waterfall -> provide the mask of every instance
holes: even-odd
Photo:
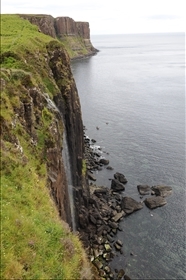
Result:
[[[64,131],[63,136],[63,144],[62,157],[64,164],[66,175],[67,182],[68,186],[68,194],[69,198],[71,215],[72,225],[72,230],[75,231],[76,229],[75,217],[74,202],[74,189],[72,181],[72,174],[70,160],[67,138],[66,131]],[[47,102],[47,106],[48,108],[58,112],[60,115],[63,123],[65,123],[61,112],[60,111],[56,106],[55,104],[50,98],[47,93],[44,93],[43,96]]]
[[[72,174],[70,160],[69,151],[68,147],[67,140],[66,132],[64,130],[63,139],[63,146],[62,155],[65,167],[66,177],[67,177],[68,191],[69,198],[70,204],[71,215],[72,223],[72,230],[75,231],[76,229],[75,217],[74,200],[74,189],[72,181]]]

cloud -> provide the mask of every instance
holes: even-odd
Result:
[[[154,15],[146,17],[146,19],[155,20],[175,20],[180,19],[182,18],[176,15]]]
[[[184,32],[186,24],[185,15],[185,0],[113,0],[102,1],[98,0],[67,0],[63,1],[43,0],[1,0],[1,13],[15,13],[44,14],[48,14],[54,17],[63,16],[67,16],[72,18],[76,21],[87,21],[90,23],[91,33],[96,34],[138,33],[165,32]]]

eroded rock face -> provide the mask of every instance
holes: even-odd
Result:
[[[57,17],[55,20],[55,24],[56,34],[60,37],[64,35],[66,35],[73,36],[78,35],[78,30],[76,24],[76,23],[72,18],[68,17]]]
[[[77,29],[78,31],[78,35],[79,33],[81,37],[85,39],[90,39],[90,32],[89,23],[87,22],[76,22]]]
[[[84,141],[83,126],[82,121],[81,108],[78,94],[75,82],[71,71],[70,64],[70,60],[68,55],[65,50],[56,45],[51,43],[48,47],[49,62],[53,75],[58,86],[60,90],[60,93],[54,97],[54,101],[62,114],[64,118],[70,155],[72,168],[73,184],[75,186],[81,186],[82,184],[81,178],[82,172],[82,167],[83,151],[84,147],[83,145]]]
[[[68,17],[57,17],[55,20],[55,27],[56,33],[59,37],[64,35],[73,36],[80,36],[84,39],[90,39],[90,34],[89,23],[87,22],[75,22],[72,18]]]

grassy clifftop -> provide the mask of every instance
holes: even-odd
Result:
[[[90,265],[78,236],[71,233],[67,224],[60,219],[56,206],[51,196],[51,191],[48,185],[48,168],[50,164],[48,154],[62,148],[62,142],[63,124],[57,111],[52,102],[53,97],[58,93],[59,89],[52,74],[48,61],[47,50],[49,46],[54,45],[58,48],[64,47],[60,42],[50,37],[38,32],[38,28],[16,15],[1,15],[1,143],[1,270],[1,279],[91,279]],[[68,80],[64,72],[62,82],[66,84]]]

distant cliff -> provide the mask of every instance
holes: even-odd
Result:
[[[47,35],[48,35],[54,38],[57,38],[62,41],[65,45],[68,51],[71,58],[78,58],[95,54],[98,50],[94,48],[91,42],[90,37],[90,30],[88,22],[75,22],[72,18],[68,17],[60,17],[54,18],[49,15],[29,15],[20,15],[24,18],[29,20],[33,24],[37,25],[40,31]]]

